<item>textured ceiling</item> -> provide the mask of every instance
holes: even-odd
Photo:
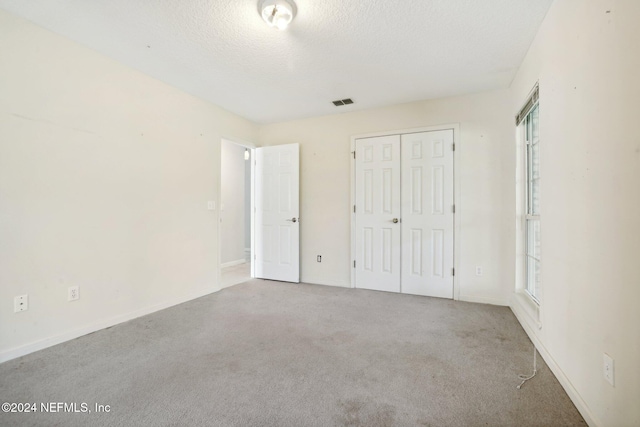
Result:
[[[298,14],[286,32],[267,27],[259,15],[256,0],[1,0],[0,7],[78,42],[169,84],[256,122],[267,123],[508,87],[550,5],[553,0],[297,0]],[[352,106],[335,107],[330,101],[351,97],[356,102]]]

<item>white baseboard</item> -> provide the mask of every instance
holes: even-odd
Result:
[[[574,404],[589,426],[594,427],[601,427],[602,423],[596,418],[571,382],[536,335],[534,329],[527,320],[527,316],[526,312],[521,306],[519,301],[514,296],[510,308],[544,360],[558,380]]]
[[[219,287],[214,288],[216,289],[203,291],[174,299],[163,303],[157,304],[124,314],[101,320],[86,326],[43,339],[21,346],[0,352],[0,363],[26,355],[94,332],[140,317],[147,315],[172,306],[176,305],[219,291]]]
[[[478,303],[494,305],[501,306],[509,306],[509,301],[504,299],[492,298],[485,297],[460,294],[459,297],[459,301]]]
[[[350,282],[338,281],[332,282],[330,283],[325,280],[319,278],[307,277],[306,276],[303,278],[301,278],[301,283],[327,286],[336,287],[351,288]]]
[[[246,259],[242,258],[244,259],[240,259],[232,261],[231,261],[224,263],[221,264],[221,268],[224,268],[233,266],[245,263],[247,262]]]

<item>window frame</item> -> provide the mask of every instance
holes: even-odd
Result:
[[[536,97],[527,110],[520,113],[521,120],[519,124],[522,133],[524,177],[523,235],[524,272],[523,289],[536,305],[540,306],[541,272],[542,264],[539,248],[536,254],[535,244],[540,245],[540,221],[539,202],[537,206],[538,211],[534,212],[534,181],[537,181],[537,193],[539,199],[541,177],[539,173],[540,153],[540,139],[533,140],[533,112],[537,113],[537,130],[539,134],[539,101]],[[533,167],[534,149],[537,150],[538,166],[538,175],[535,176]],[[532,273],[531,268],[537,261],[539,268]],[[537,224],[538,242],[535,241],[535,224]]]

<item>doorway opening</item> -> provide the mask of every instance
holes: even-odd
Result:
[[[220,254],[221,278],[220,277],[221,289],[250,280],[253,275],[252,263],[253,259],[252,246],[253,239],[252,232],[252,196],[254,147],[246,143],[235,142],[227,139],[221,139],[221,189],[219,218]]]

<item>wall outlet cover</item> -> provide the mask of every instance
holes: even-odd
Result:
[[[68,301],[74,301],[79,299],[79,287],[77,286],[73,286],[68,288]]]
[[[28,310],[28,294],[23,294],[25,295],[16,296],[14,299],[14,312],[16,313]]]

